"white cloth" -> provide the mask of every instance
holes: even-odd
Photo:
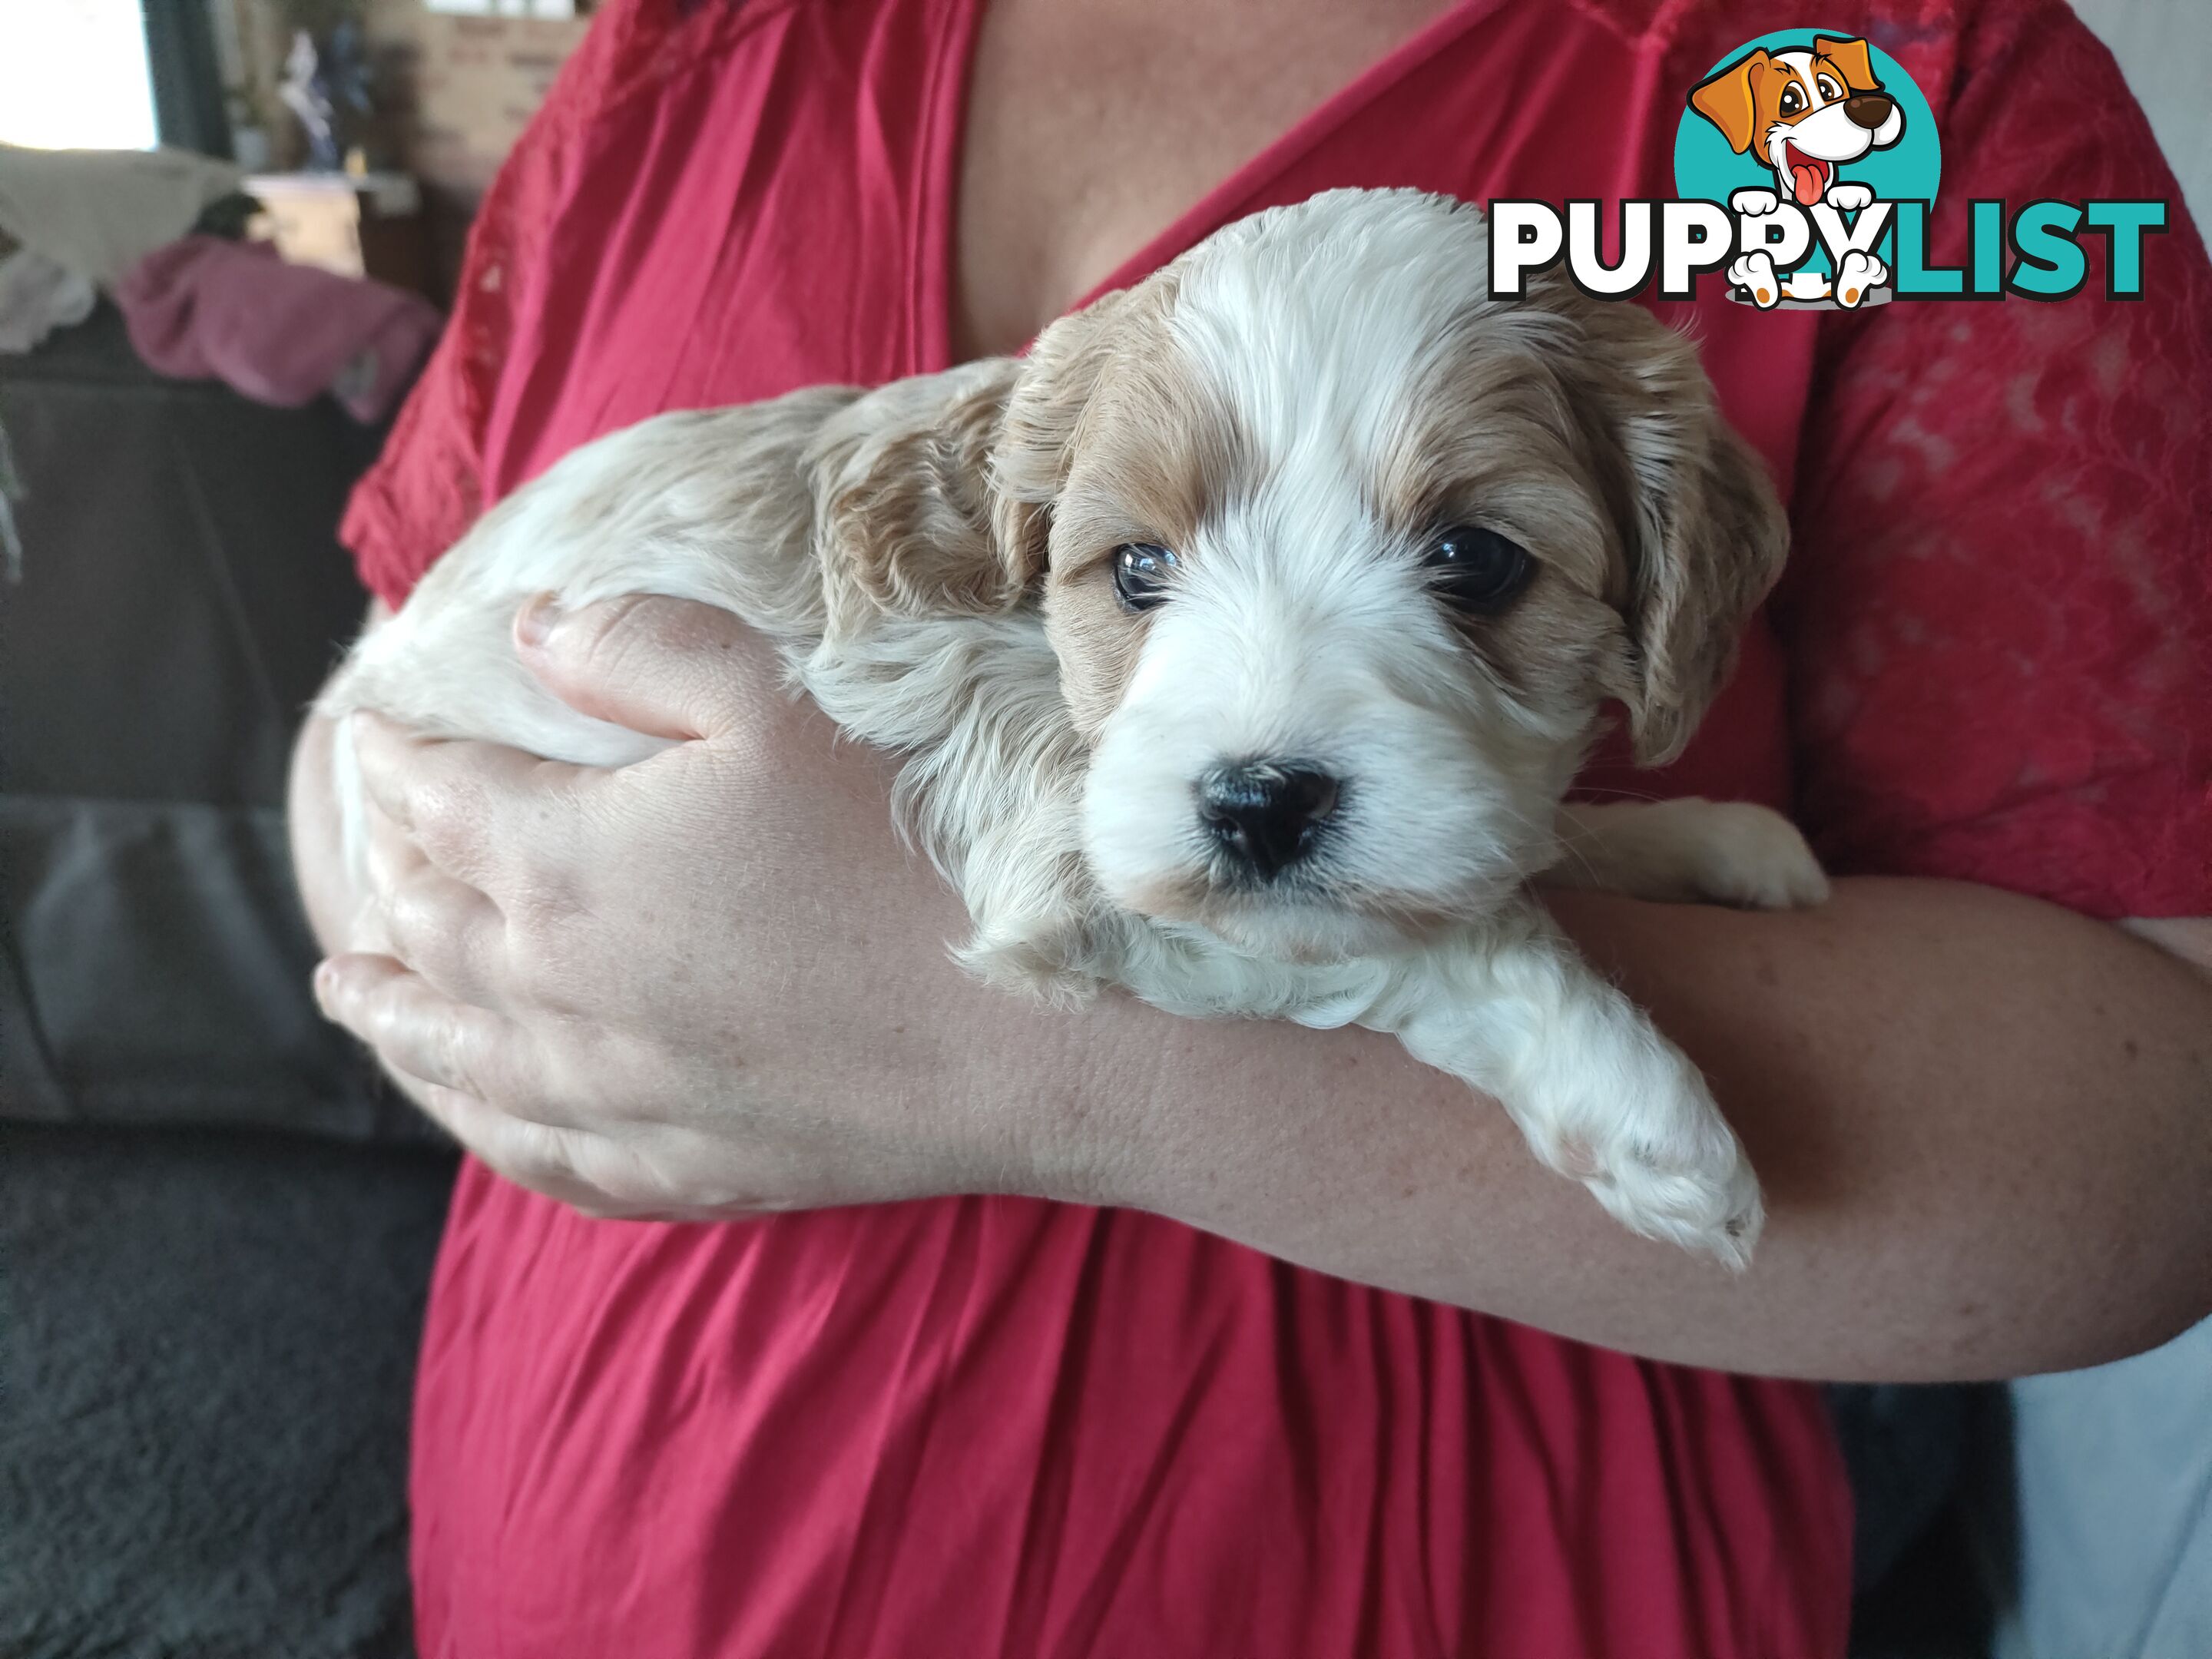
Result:
[[[1998,1659],[2204,1659],[2212,1655],[2212,1320],[2149,1353],[2089,1370],[2026,1379],[2011,1384],[2018,1601],[2001,1612],[1993,1649]]]
[[[43,150],[0,144],[0,228],[16,241],[104,288],[112,286],[144,255],[188,234],[206,206],[240,188],[245,174],[234,165],[185,151]]]
[[[89,278],[65,268],[34,248],[24,247],[0,258],[0,353],[23,353],[33,349],[57,328],[72,326],[88,317],[97,301],[97,291]]]

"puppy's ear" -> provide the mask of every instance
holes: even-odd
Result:
[[[811,448],[823,578],[831,629],[841,633],[865,607],[908,616],[990,615],[1015,605],[1035,571],[1024,550],[1002,545],[994,528],[991,465],[1019,366],[1011,359],[992,359],[890,385],[858,400],[827,421]]]
[[[1117,290],[1053,323],[1040,335],[1024,360],[1010,397],[993,467],[994,527],[1000,543],[1037,572],[1046,564],[1053,510],[1068,477],[1080,423],[1110,354],[1110,341],[1133,302],[1133,290]]]
[[[1879,90],[1881,83],[1874,70],[1867,42],[1863,39],[1839,40],[1816,36],[1811,48],[1815,58],[1832,60],[1842,71],[1847,90],[1855,94]]]
[[[1626,705],[1638,763],[1659,766],[1677,757],[1733,668],[1741,630],[1780,574],[1790,539],[1787,519],[1761,460],[1725,421],[1691,343],[1638,306],[1584,301],[1574,309],[1583,325],[1582,347],[1567,374],[1608,483],[1629,568],[1623,609],[1631,648],[1607,688]]]
[[[1690,106],[1711,122],[1727,139],[1735,153],[1745,153],[1756,136],[1756,91],[1770,59],[1765,49],[1759,47],[1692,88],[1689,95]]]

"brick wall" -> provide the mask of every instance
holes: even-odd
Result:
[[[486,186],[588,27],[588,21],[455,15],[431,11],[419,0],[320,0],[307,10],[358,9],[376,69],[380,109],[376,148],[423,184],[438,297],[449,295],[470,221]],[[295,166],[300,159],[295,126],[275,103],[274,89],[298,0],[231,0],[255,94],[276,141],[277,166]]]
[[[458,271],[468,222],[493,174],[544,98],[563,62],[588,27],[587,21],[463,16],[431,13],[417,0],[366,0],[364,28],[377,62],[400,162],[423,183],[437,284],[447,294]]]
[[[463,16],[431,13],[417,0],[367,0],[366,33],[380,64],[404,163],[427,184],[469,200],[477,197],[542,101],[559,69],[587,28],[586,21]]]

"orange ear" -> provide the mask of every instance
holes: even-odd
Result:
[[[1754,138],[1756,125],[1755,90],[1770,58],[1763,48],[1757,49],[1694,88],[1689,96],[1689,106],[1712,123],[1727,139],[1735,153],[1744,154]]]
[[[1842,71],[1846,88],[1854,94],[1878,90],[1881,84],[1873,70],[1868,45],[1863,39],[1835,40],[1815,36],[1812,49],[1816,58],[1831,60]]]
[[[1000,545],[994,535],[991,460],[1020,364],[1010,359],[985,359],[936,374],[893,383],[855,401],[824,423],[811,450],[817,475],[817,543],[832,636],[843,635],[862,617],[877,611],[902,616],[989,616],[1010,609],[1019,600],[1034,570],[1024,554]]]
[[[1628,562],[1629,589],[1621,609],[1630,648],[1602,673],[1607,689],[1626,706],[1637,763],[1659,766],[1677,757],[1731,672],[1747,621],[1781,574],[1789,544],[1789,522],[1763,462],[1729,423],[1718,405],[1694,344],[1641,307],[1561,295],[1582,325],[1554,346],[1592,457],[1613,482],[1608,493]]]

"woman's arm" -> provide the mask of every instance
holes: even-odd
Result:
[[[361,740],[374,798],[393,817],[378,896],[401,957],[343,956],[319,975],[319,994],[472,1149],[515,1179],[600,1212],[699,1217],[957,1191],[1006,1191],[1153,1209],[1307,1265],[1672,1360],[1826,1377],[1976,1377],[2087,1364],[2151,1345],[2212,1310],[2212,981],[2152,944],[2047,905],[1966,884],[1847,880],[1822,909],[1772,915],[1561,895],[1561,921],[1706,1068],[1767,1182],[1771,1218],[1756,1265],[1741,1279],[1619,1230],[1577,1187],[1537,1168],[1504,1115],[1375,1034],[1180,1020],[1114,995],[1076,1016],[1043,1011],[964,978],[943,953],[962,920],[951,894],[891,836],[883,765],[776,694],[764,654],[725,614],[665,601],[623,601],[565,619],[532,659],[547,681],[588,712],[694,741],[617,774],[551,765],[486,745],[427,743],[371,726]],[[334,916],[326,744],[311,728],[295,776],[295,847],[319,927]]]
[[[1100,1189],[1304,1262],[1662,1358],[1753,1370],[1906,1380],[2001,1375],[2091,1364],[2157,1343],[2212,1307],[2212,981],[2115,928],[2032,901],[1960,884],[1856,878],[1817,911],[1755,914],[1572,894],[1553,902],[1565,926],[1705,1068],[1765,1181],[1771,1218],[1753,1268],[1741,1281],[1614,1231],[1577,1189],[1527,1168],[1511,1127],[1378,1038],[1154,1026],[1141,1009],[1102,1013],[1086,1042],[1115,1073],[1097,1093],[1128,1103],[1127,1117],[1094,1137],[1115,1154]]]

